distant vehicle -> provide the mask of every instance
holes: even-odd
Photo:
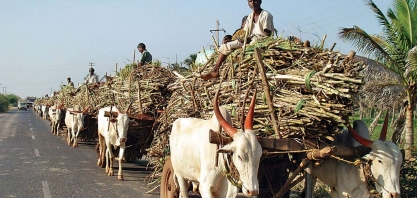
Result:
[[[27,108],[29,108],[33,107],[33,102],[27,102]]]
[[[25,102],[18,102],[18,110],[27,110],[27,103]]]

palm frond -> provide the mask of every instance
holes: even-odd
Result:
[[[378,60],[388,60],[390,59],[389,54],[385,51],[384,47],[389,46],[387,45],[382,46],[379,44],[383,43],[383,39],[382,39],[378,37],[369,35],[369,34],[357,26],[352,27],[354,28],[343,28],[339,33],[340,38],[345,41],[350,41],[354,47],[358,49],[358,51],[363,53],[364,55],[368,55]]]
[[[385,28],[390,28],[390,24],[388,20],[383,13],[376,5],[372,0],[368,0],[367,3],[368,5],[374,13],[375,13],[376,17],[381,25]]]
[[[416,23],[415,25],[416,19],[416,17],[412,15],[416,11],[413,11],[409,4],[410,0],[396,0],[395,3],[395,9],[397,14],[397,18],[401,25],[403,31],[399,32],[404,34],[406,35],[402,35],[402,37],[406,37],[410,48],[412,39],[416,36],[415,33],[417,33],[417,32],[413,32],[413,31],[417,25]]]
[[[369,101],[369,104],[371,104],[381,109],[384,108],[393,106],[393,104],[397,104],[402,103],[406,95],[406,87],[402,85],[386,83],[378,80],[374,80],[369,82],[365,84],[360,92],[361,99],[364,101]]]
[[[410,84],[414,84],[417,79],[417,45],[410,50],[409,51],[407,55],[407,61],[406,65],[408,66],[410,72],[409,73]]]
[[[386,83],[393,84],[403,84],[403,77],[396,71],[379,62],[365,57],[359,56],[355,56],[355,59],[364,62],[367,66],[361,73],[364,78],[364,83],[366,83],[372,81],[382,81]]]

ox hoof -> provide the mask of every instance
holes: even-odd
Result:
[[[123,175],[118,175],[118,180],[124,180]]]
[[[109,171],[108,176],[114,176],[114,173],[111,171]]]

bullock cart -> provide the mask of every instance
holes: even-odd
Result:
[[[251,93],[256,89],[258,93],[256,100],[253,128],[262,147],[263,153],[259,167],[258,175],[260,190],[258,197],[283,197],[288,196],[288,190],[293,186],[303,180],[306,174],[298,174],[306,167],[311,168],[310,160],[320,160],[331,157],[349,158],[353,156],[357,156],[356,151],[348,147],[334,146],[336,137],[341,132],[340,128],[348,123],[355,107],[358,92],[362,84],[362,72],[366,71],[366,63],[352,52],[348,55],[344,55],[331,49],[324,49],[322,45],[313,47],[282,38],[269,38],[243,49],[239,49],[231,54],[221,68],[220,78],[204,81],[199,78],[200,72],[209,72],[217,58],[216,54],[210,58],[206,65],[194,68],[194,73],[187,76],[177,74],[178,78],[176,82],[168,86],[173,93],[164,113],[157,119],[158,127],[155,131],[154,140],[147,154],[155,158],[150,163],[155,166],[155,171],[150,177],[155,179],[149,184],[154,189],[160,188],[161,197],[178,197],[178,189],[174,181],[174,171],[171,164],[169,144],[169,136],[172,124],[176,119],[189,117],[209,119],[212,114],[214,93],[220,89],[220,105],[228,109],[232,117],[232,123],[233,127],[242,129]],[[231,141],[230,137],[216,128],[206,140],[221,147]],[[224,172],[234,184],[239,185],[237,173],[231,164],[229,169]],[[309,184],[311,179],[309,176],[307,180]]]
[[[72,108],[77,111],[81,112],[85,110],[83,129],[79,135],[80,141],[97,141],[97,117],[99,109],[112,105],[116,105],[124,110],[133,101],[129,113],[128,111],[129,118],[137,122],[140,126],[129,127],[127,140],[125,160],[133,160],[142,157],[153,140],[153,130],[155,118],[159,115],[158,111],[164,109],[172,93],[165,88],[172,82],[175,81],[175,75],[169,70],[158,65],[146,65],[139,68],[133,58],[133,63],[120,67],[116,64],[115,75],[106,74],[100,79],[100,83],[92,85],[82,85],[77,88],[62,85],[61,90],[55,92],[54,96],[41,101],[37,101],[36,104],[46,103],[55,104],[63,104],[64,108]]]

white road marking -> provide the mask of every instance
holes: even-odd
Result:
[[[35,137],[36,136],[32,135],[32,139],[35,139]]]
[[[40,156],[39,151],[38,149],[35,149],[35,154],[38,158]]]
[[[46,198],[51,198],[49,187],[47,181],[42,181],[42,184],[44,196]]]

